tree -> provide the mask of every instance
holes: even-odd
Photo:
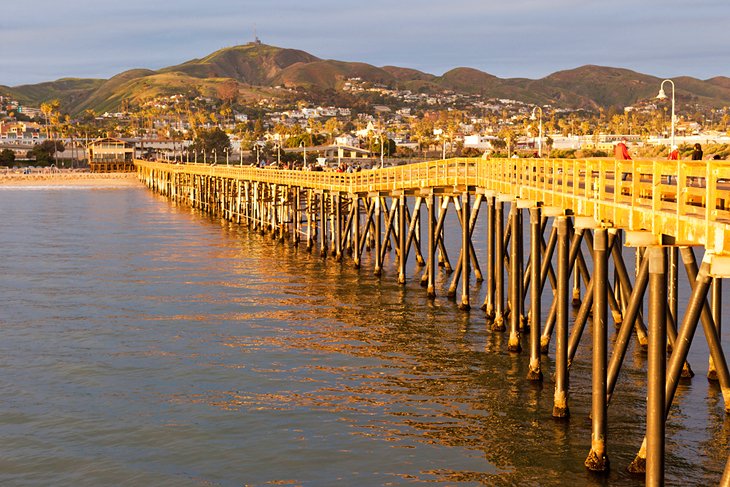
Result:
[[[507,127],[503,127],[498,136],[503,139],[507,148],[508,154],[507,152],[508,157],[511,156],[513,146],[517,139],[517,135],[511,128]]]
[[[40,107],[41,113],[44,115],[46,127],[46,136],[49,140],[51,138],[50,127],[54,118],[56,113],[60,106],[60,101],[56,99],[49,102],[42,103]]]
[[[217,93],[219,97],[224,103],[230,107],[236,102],[239,94],[238,84],[234,79],[230,79],[220,84],[217,88]]]
[[[28,157],[35,159],[38,165],[47,165],[53,162],[56,152],[62,152],[66,149],[61,141],[47,140],[33,147],[28,153]]]
[[[231,144],[228,135],[217,127],[210,130],[203,130],[199,131],[197,136],[188,148],[189,156],[190,160],[195,159],[194,153],[200,153],[204,154],[204,158],[208,160],[213,161],[214,154],[219,157],[223,157],[225,152],[231,150]]]
[[[341,130],[341,124],[338,120],[334,117],[327,120],[324,125],[323,130],[325,133],[329,135],[329,142],[333,144],[334,138],[338,136]]]
[[[371,137],[369,141],[369,149],[371,153],[379,155],[381,152],[381,141],[382,143],[382,147],[383,155],[388,157],[396,153],[396,145],[394,141],[390,139],[385,136],[380,136],[376,135]]]
[[[9,165],[15,162],[15,152],[9,149],[3,149],[0,153],[0,164],[5,165]]]

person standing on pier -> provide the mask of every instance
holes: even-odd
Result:
[[[678,147],[677,145],[673,145],[669,154],[668,159],[669,160],[679,160],[679,156]]]
[[[699,143],[695,143],[693,147],[693,150],[691,156],[691,160],[702,160],[703,156],[703,151],[701,146]]]
[[[615,159],[622,160],[630,160],[632,159],[628,151],[626,143],[627,140],[624,137],[614,148],[614,155]]]

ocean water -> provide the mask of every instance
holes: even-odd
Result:
[[[624,471],[642,443],[645,409],[646,357],[632,345],[609,412],[608,451],[612,466],[609,476],[593,476],[582,466],[590,447],[590,326],[571,370],[570,420],[552,419],[552,354],[544,360],[545,382],[539,385],[526,381],[528,355],[506,353],[506,335],[488,331],[480,309],[484,286],[473,286],[473,311],[461,312],[444,295],[450,278],[440,270],[437,300],[429,301],[412,266],[406,286],[397,285],[392,251],[381,278],[372,275],[371,256],[366,253],[360,271],[347,262],[337,263],[171,202],[142,188],[0,188],[0,438],[0,484],[15,486],[199,486],[562,485],[643,485]],[[680,387],[667,429],[667,484],[708,485],[718,483],[727,458],[730,427],[717,386],[706,381],[707,354],[700,331],[689,360],[698,376]],[[481,256],[485,244],[476,242]]]

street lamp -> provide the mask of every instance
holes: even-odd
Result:
[[[276,143],[277,153],[277,167],[280,167],[281,165],[280,152],[280,143],[278,142]]]
[[[661,82],[659,94],[655,98],[662,100],[668,98],[664,91],[664,83],[669,82],[672,88],[672,95],[671,118],[671,146],[672,148],[675,144],[675,86],[673,81],[669,79],[666,79]]]
[[[303,166],[306,170],[307,166],[308,168],[307,164],[306,151],[306,147],[304,143],[304,141],[302,141],[299,146],[303,148]]]
[[[225,147],[224,150],[226,157],[226,165],[229,165],[229,151],[227,147]]]
[[[213,150],[212,148],[212,151],[214,159],[214,164],[217,164],[217,155],[215,147]]]
[[[380,136],[381,154],[381,169],[385,168],[384,167],[384,146],[383,135],[381,132]]]
[[[538,106],[533,108],[530,120],[534,120],[539,119],[539,127],[538,150],[538,156],[542,158],[542,140],[543,136],[542,127],[542,108]],[[536,117],[536,110],[539,110],[539,117]]]
[[[260,167],[260,146],[257,144],[259,143],[255,143],[254,147],[256,154],[256,166],[259,167]]]

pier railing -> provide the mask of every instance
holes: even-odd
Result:
[[[380,169],[348,173],[262,169],[252,167],[135,161],[137,166],[169,172],[262,182],[273,184],[347,193],[364,193],[394,191],[416,192],[424,190],[461,191],[486,191],[595,219],[598,224],[633,231],[646,231],[673,243],[684,245],[701,245],[715,254],[730,254],[730,163],[723,161],[673,161],[651,160],[620,161],[609,159],[500,159],[454,158]]]

